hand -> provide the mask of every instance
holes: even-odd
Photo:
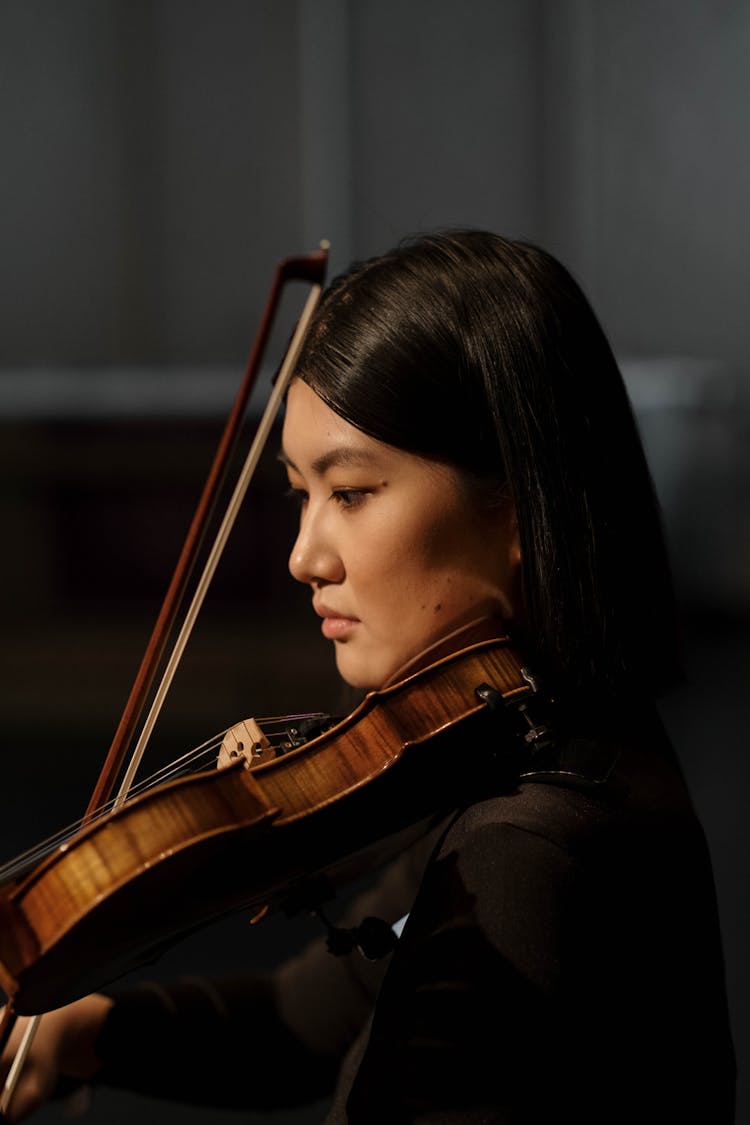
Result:
[[[6,1119],[12,1123],[21,1121],[50,1099],[62,1077],[82,1082],[90,1081],[102,1064],[96,1053],[96,1043],[112,1001],[98,994],[93,994],[64,1007],[45,1014],[40,1021],[6,1114]],[[20,1046],[24,1031],[29,1022],[29,1017],[18,1017],[7,1047],[0,1061],[0,1090],[2,1088],[14,1057]]]

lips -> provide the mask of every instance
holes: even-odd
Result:
[[[347,638],[359,623],[359,618],[347,616],[331,608],[323,605],[313,605],[315,611],[322,619],[321,630],[325,638],[332,640],[342,640]]]

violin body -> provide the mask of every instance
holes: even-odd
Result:
[[[0,985],[13,998],[19,1014],[36,1014],[56,1008],[97,988],[158,955],[157,946],[167,947],[169,929],[188,933],[201,886],[193,880],[199,861],[220,873],[233,845],[262,830],[262,826],[275,814],[240,768],[204,772],[161,786],[127,803],[101,821],[96,821],[54,851],[16,884],[0,890]]]
[[[386,861],[458,805],[490,761],[501,764],[512,740],[503,745],[483,687],[504,704],[522,704],[535,691],[507,637],[496,624],[480,639],[446,654],[438,647],[429,663],[380,691],[369,693],[353,713],[302,745],[278,754],[245,741],[249,723],[239,724],[226,735],[219,762],[231,764],[157,787],[87,826],[14,883],[0,888],[0,983],[20,1014],[39,1014],[72,1001],[153,960],[183,936],[228,913],[247,909],[255,919],[271,910],[312,908],[340,885]],[[455,754],[459,727],[461,755]]]

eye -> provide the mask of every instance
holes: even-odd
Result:
[[[364,502],[366,498],[370,493],[370,489],[358,488],[335,488],[331,494],[330,499],[344,509],[351,509],[357,507]]]

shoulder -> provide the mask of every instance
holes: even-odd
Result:
[[[660,901],[688,895],[673,873],[678,854],[694,856],[693,873],[708,867],[705,841],[674,756],[656,728],[612,739],[608,735],[589,740],[597,762],[610,757],[612,766],[594,780],[583,772],[540,771],[539,778],[529,777],[509,789],[476,801],[456,814],[433,853],[415,904],[415,917],[425,922],[428,929],[447,924],[477,925],[494,944],[512,945],[519,957],[534,956],[534,949],[562,947],[571,933],[619,926],[625,916],[648,901],[660,913]],[[579,743],[575,754],[580,761],[582,748]]]

